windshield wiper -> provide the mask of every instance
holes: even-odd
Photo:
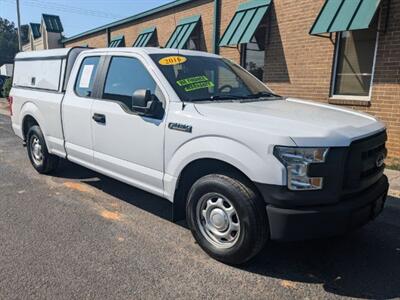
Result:
[[[277,98],[281,98],[281,96],[275,94],[270,92],[257,92],[259,93],[250,94],[246,96],[247,99],[251,99],[266,98],[270,98],[272,97]]]
[[[202,98],[187,100],[187,102],[191,102],[208,101],[215,101],[232,100],[242,99],[246,98],[246,96],[238,95],[226,95],[228,96],[214,95],[216,96],[211,96],[207,98]]]

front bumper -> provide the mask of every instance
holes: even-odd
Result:
[[[287,241],[311,239],[325,237],[340,235],[365,224],[377,217],[382,211],[387,195],[389,184],[386,176],[382,176],[380,180],[367,189],[352,196],[341,199],[335,204],[291,208],[287,207],[287,203],[282,207],[268,203],[268,196],[262,192],[270,189],[260,189],[267,203],[267,212],[269,220],[270,236],[272,240],[283,240]],[[291,199],[291,203],[296,203],[295,199]]]

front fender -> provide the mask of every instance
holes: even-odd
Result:
[[[188,141],[179,147],[167,161],[166,170],[166,175],[177,179],[182,171],[189,163],[199,159],[207,158],[215,159],[223,161],[237,168],[254,182],[282,185],[285,177],[285,172],[284,168],[281,164],[266,147],[264,153],[260,154],[238,141],[218,136],[209,136],[205,137],[199,137]]]

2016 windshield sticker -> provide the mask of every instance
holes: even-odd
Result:
[[[186,92],[194,91],[200,89],[214,87],[214,84],[205,76],[195,76],[197,77],[192,77],[180,80],[177,81],[177,84],[182,87],[183,87]]]
[[[187,58],[182,56],[168,56],[170,57],[165,57],[159,60],[159,64],[162,65],[166,66],[177,65],[185,63],[187,60]]]

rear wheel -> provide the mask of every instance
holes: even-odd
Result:
[[[196,181],[189,192],[186,212],[189,226],[197,242],[211,257],[228,264],[241,264],[249,260],[253,257],[261,250],[268,238],[268,225],[266,212],[264,203],[250,187],[243,181],[229,177],[224,175],[212,174],[203,177]]]
[[[28,130],[27,137],[27,145],[28,155],[31,162],[33,166],[39,173],[44,174],[48,174],[55,170],[58,166],[59,158],[56,156],[50,154],[47,149],[43,134],[39,126],[35,125]]]

